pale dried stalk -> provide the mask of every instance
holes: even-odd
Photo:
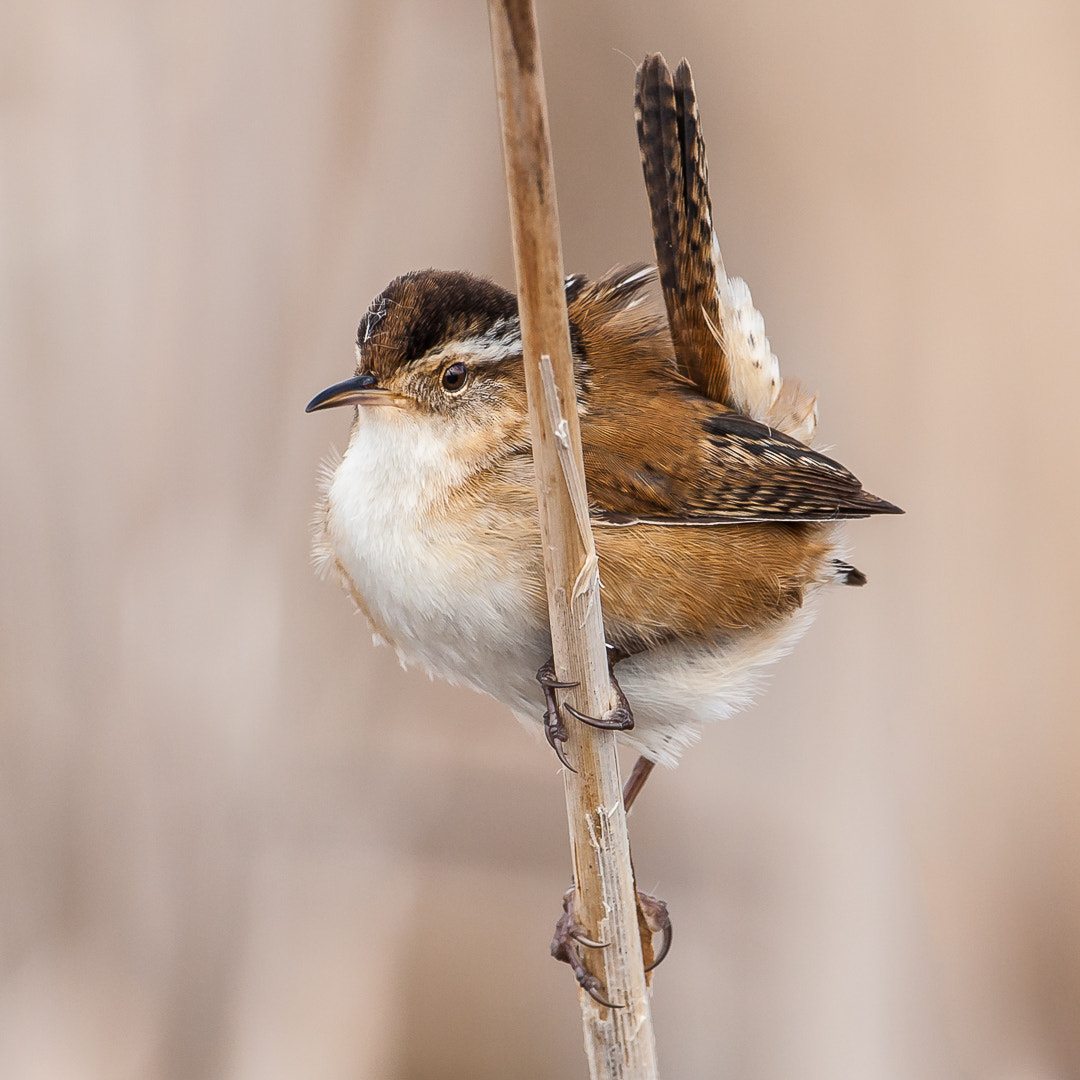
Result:
[[[600,716],[612,706],[594,548],[589,522],[564,289],[564,277],[539,46],[532,0],[488,0],[515,256],[526,374],[554,656],[559,677],[582,685],[571,693],[574,706],[588,715]],[[583,949],[589,970],[599,977],[609,1000],[623,1008],[606,1009],[581,992],[586,1051],[593,1080],[654,1080],[657,1076],[656,1055],[637,915],[637,905],[614,734],[572,722],[567,754],[578,773],[564,772],[578,918],[590,938],[609,944],[604,949]]]

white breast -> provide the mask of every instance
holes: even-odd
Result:
[[[449,497],[468,478],[458,467],[437,421],[426,416],[420,424],[404,410],[388,407],[363,410],[343,459],[335,472],[327,493],[326,539],[374,619],[382,626],[405,662],[418,660],[429,670],[453,682],[467,682],[516,708],[535,710],[540,699],[533,675],[551,651],[546,622],[537,619],[529,600],[522,562],[529,553],[506,550],[493,558],[491,536],[477,536],[475,524],[445,510]]]

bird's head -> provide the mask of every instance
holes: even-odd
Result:
[[[358,326],[356,345],[356,375],[321,392],[307,405],[307,412],[345,405],[358,406],[357,423],[364,423],[364,414],[377,409],[374,422],[422,426],[426,434],[445,440],[448,451],[488,457],[497,449],[510,450],[528,447],[528,419],[520,326],[516,297],[489,281],[461,272],[422,269],[396,278],[372,303]]]

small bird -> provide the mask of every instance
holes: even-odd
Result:
[[[757,670],[786,653],[810,621],[812,594],[830,582],[862,585],[866,577],[838,556],[837,521],[902,511],[864,490],[851,471],[810,447],[816,428],[816,399],[783,378],[747,286],[726,274],[713,227],[705,156],[690,69],[684,60],[673,76],[659,55],[648,57],[638,70],[635,111],[659,269],[637,264],[591,281],[577,274],[565,281],[587,484],[601,579],[604,622],[616,678],[633,710],[620,737],[651,763],[673,764],[707,721],[723,718],[751,700]],[[558,753],[559,719],[550,717],[557,682],[546,663],[551,654],[517,303],[511,292],[469,273],[429,269],[404,274],[375,298],[358,326],[355,375],[315,396],[307,411],[352,404],[357,409],[347,449],[328,479],[317,517],[316,560],[340,580],[380,639],[436,675],[488,692],[530,723],[539,717],[538,668],[548,702],[547,733]],[[658,272],[668,318],[649,299]]]
[[[641,755],[623,791],[627,810],[656,762],[672,766],[708,721],[723,718],[751,700],[758,670],[787,652],[811,620],[813,595],[826,583],[865,584],[865,576],[839,556],[838,521],[903,511],[868,492],[848,469],[811,448],[817,425],[816,399],[781,373],[746,284],[727,276],[713,226],[705,152],[689,65],[684,60],[673,75],[661,56],[652,55],[638,69],[635,106],[642,163],[652,218],[656,264],[616,269],[594,282],[575,274],[565,284],[586,478],[602,588],[602,605],[617,704],[606,717],[591,718],[558,701],[557,691],[573,687],[555,674],[548,618],[517,300],[509,291],[469,273],[427,269],[396,278],[372,303],[357,329],[355,375],[315,396],[307,411],[350,405],[357,407],[347,449],[328,475],[316,525],[316,561],[339,579],[381,639],[432,673],[490,694],[531,724],[544,700],[543,730],[564,765],[565,711],[584,722],[615,729]],[[581,986],[603,1005],[610,1005],[577,948],[598,946],[575,921],[571,889],[551,947],[553,956],[570,964]],[[664,959],[672,939],[665,903],[639,892],[642,921],[664,940],[650,967]],[[658,279],[667,318],[648,291]]]

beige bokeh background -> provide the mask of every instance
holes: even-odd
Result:
[[[356,321],[390,277],[416,266],[467,267],[513,284],[485,9],[479,0],[382,4],[11,0],[0,15],[0,704],[0,1076],[21,1078],[523,1078],[585,1075],[573,985],[546,949],[569,869],[561,786],[551,754],[493,703],[401,670],[335,590],[310,572],[308,527],[319,459],[346,435],[348,416],[302,414],[311,394],[350,372]],[[822,436],[873,490],[906,506],[907,517],[853,524],[848,533],[871,587],[829,594],[815,626],[755,709],[710,732],[677,772],[656,775],[631,821],[639,880],[671,901],[676,947],[655,981],[655,1020],[666,1078],[1062,1078],[1080,1076],[1080,730],[1076,700],[1078,484],[1076,323],[1080,292],[1080,8],[1071,3],[579,3],[539,0],[568,268],[594,274],[651,252],[631,111],[634,62],[650,49],[692,58],[703,108],[720,229],[729,267],[749,280],[784,368],[819,389]]]

